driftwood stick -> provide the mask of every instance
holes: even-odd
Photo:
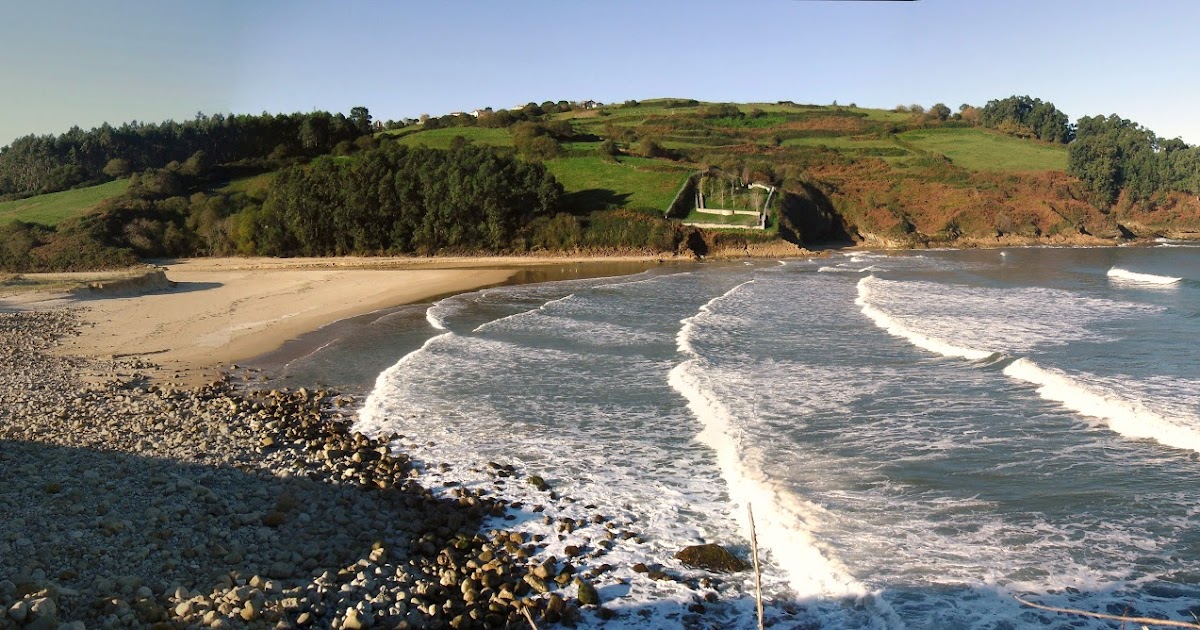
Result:
[[[757,541],[752,506],[748,503],[747,505],[751,535],[752,554],[753,566],[755,577],[755,585],[757,608],[758,626],[759,630],[764,630],[764,612],[761,585],[761,574],[759,561]]]
[[[538,629],[531,615],[527,606],[521,606],[520,609],[522,613],[528,622],[532,630],[538,630]]]
[[[1142,617],[1131,617],[1092,612],[1082,610],[1047,606],[1033,603],[1014,595],[1014,599],[1024,605],[1037,609],[1053,612],[1078,615],[1093,618],[1137,623],[1145,625],[1151,625],[1167,627],[1193,628],[1200,628],[1200,624],[1195,623]]]

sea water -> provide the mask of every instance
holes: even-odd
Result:
[[[700,264],[621,277],[502,287],[459,295],[390,317],[395,331],[371,337],[372,361],[391,354],[358,415],[361,431],[404,434],[398,445],[429,465],[424,475],[434,488],[451,482],[490,490],[522,503],[499,526],[546,535],[544,553],[562,556],[567,543],[598,551],[607,529],[637,533],[582,564],[612,564],[597,581],[604,604],[619,616],[605,623],[589,612],[584,623],[601,627],[755,627],[752,574],[721,576],[712,584],[671,558],[684,545],[715,541],[748,558],[751,508],[761,557],[767,619],[778,627],[917,628],[1114,627],[1107,622],[1033,610],[1013,598],[1097,612],[1191,620],[1200,600],[1200,249],[1167,242],[1151,247],[836,254],[824,259]],[[548,499],[526,483],[499,483],[487,472],[490,461],[542,476],[565,500],[541,513],[531,510]],[[681,580],[656,581],[630,569],[636,561],[660,565]],[[575,518],[581,528],[562,540],[546,515]],[[717,603],[699,602],[706,590],[719,594]]]

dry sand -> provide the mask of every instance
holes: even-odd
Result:
[[[128,291],[126,295],[107,293],[92,296],[85,291],[42,303],[48,306],[71,300],[86,305],[81,315],[83,334],[62,345],[62,353],[95,357],[138,357],[158,366],[152,377],[191,386],[214,378],[221,366],[243,361],[277,349],[288,341],[333,322],[374,311],[507,282],[534,267],[554,277],[555,273],[572,273],[570,268],[593,263],[653,265],[654,257],[631,257],[622,259],[466,258],[322,258],[318,259],[210,258],[173,261],[164,265],[167,277],[176,286],[146,292]],[[26,296],[8,302],[28,305],[42,299]]]

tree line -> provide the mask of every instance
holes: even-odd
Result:
[[[193,121],[145,124],[134,121],[115,127],[106,123],[87,132],[76,127],[60,135],[27,135],[0,149],[0,198],[16,198],[58,191],[81,185],[98,183],[148,168],[162,167],[174,161],[182,162],[200,151],[213,163],[223,164],[256,159],[282,159],[295,156],[313,156],[330,153],[341,143],[347,144],[372,130],[370,113],[365,107],[355,107],[349,116],[322,112],[269,115],[197,115]]]
[[[498,251],[509,247],[516,233],[536,217],[553,215],[561,200],[564,188],[539,164],[501,156],[491,149],[465,145],[447,151],[389,143],[351,159],[321,158],[310,165],[285,168],[274,180],[267,200],[258,211],[243,212],[238,218],[237,237],[240,248],[258,254],[279,256],[405,253],[433,253],[445,250],[470,251]]]

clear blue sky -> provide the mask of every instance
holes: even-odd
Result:
[[[789,0],[685,1],[332,2],[267,0],[162,1],[158,0],[0,0],[0,146],[28,133],[60,133],[75,125],[191,118],[197,111],[246,113],[323,110],[347,112],[361,103],[379,120],[560,99],[614,101],[670,96],[715,101],[791,101],[885,107],[914,103],[977,104],[1018,93],[1048,99],[1071,116],[1117,113],[1165,135],[1200,145],[1200,2],[1193,0],[1051,0],[874,2]]]

